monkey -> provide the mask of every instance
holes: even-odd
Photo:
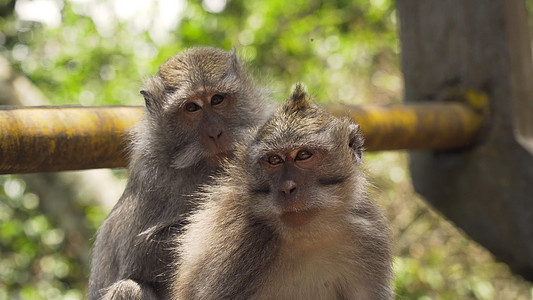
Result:
[[[361,168],[363,141],[358,125],[348,119],[336,118],[313,103],[301,84],[297,84],[288,99],[263,126],[254,131],[248,143],[240,143],[233,158],[228,159],[223,171],[212,185],[204,187],[198,209],[192,212],[182,234],[177,238],[175,274],[172,284],[172,299],[392,299],[392,262],[390,232],[386,218],[365,192],[367,181]]]
[[[141,92],[145,101],[145,118],[132,130],[128,183],[122,195],[97,232],[93,250],[88,292],[90,299],[166,299],[168,294],[168,285],[173,257],[171,250],[174,235],[179,235],[184,222],[184,216],[195,207],[192,194],[198,186],[209,183],[225,158],[232,156],[235,142],[245,137],[250,127],[265,121],[269,113],[268,91],[256,84],[234,49],[230,52],[210,47],[197,47],[177,54],[161,65],[156,75],[146,80],[145,87]]]

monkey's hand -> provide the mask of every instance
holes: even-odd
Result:
[[[157,300],[158,298],[150,285],[142,284],[130,279],[124,279],[116,282],[108,288],[103,297],[102,300]]]

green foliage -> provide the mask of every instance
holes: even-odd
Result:
[[[229,1],[221,12],[208,8],[207,1],[175,1],[185,5],[175,26],[162,28],[156,26],[160,20],[155,14],[162,1],[153,1],[147,9],[151,14],[136,13],[134,18],[121,17],[108,1],[65,1],[61,11],[62,21],[57,28],[23,20],[13,13],[12,1],[0,1],[0,54],[33,81],[53,104],[98,105],[142,105],[142,98],[138,92],[142,86],[142,79],[155,73],[158,65],[177,52],[191,46],[206,45],[228,49],[235,47],[247,60],[259,79],[272,88],[274,97],[280,101],[288,96],[290,87],[298,81],[303,82],[318,101],[380,104],[400,102],[402,90],[398,64],[399,46],[396,15],[393,0],[320,1],[316,0]],[[397,299],[526,299],[531,297],[531,285],[513,277],[505,266],[494,262],[492,257],[424,204],[413,192],[406,169],[406,154],[396,153],[367,154],[366,160],[371,180],[376,187],[372,195],[383,205],[392,224],[397,256],[395,262]],[[41,213],[39,196],[27,189],[24,180],[17,176],[0,176],[0,299],[81,299],[85,293],[88,267],[85,251],[69,240],[57,221]],[[90,239],[108,212],[93,204],[80,203],[86,219],[81,220],[89,230],[86,240]],[[96,17],[109,12],[106,25]]]
[[[74,14],[75,3],[66,2],[62,12],[63,21],[60,27],[54,29],[44,28],[39,24],[16,20],[3,26],[8,40],[2,55],[12,58],[15,65],[31,78],[54,104],[77,104],[90,105],[113,104],[141,104],[138,91],[141,86],[141,79],[154,73],[158,65],[177,52],[191,46],[207,45],[228,49],[236,47],[265,78],[277,93],[280,100],[287,96],[291,86],[298,80],[308,85],[318,101],[337,101],[364,102],[371,98],[379,102],[398,101],[400,85],[397,66],[398,43],[395,32],[396,18],[391,1],[384,0],[351,2],[347,1],[327,2],[315,1],[230,1],[223,12],[218,14],[207,12],[200,2],[189,1],[177,28],[169,32],[169,38],[162,42],[154,41],[146,31],[130,31],[131,22],[120,24],[104,36],[100,34],[94,21],[89,16]]]
[[[27,190],[25,182],[17,176],[0,176],[0,299],[57,299],[61,298],[76,299],[82,299],[84,289],[86,284],[84,281],[85,275],[74,255],[68,248],[69,244],[65,242],[65,233],[62,229],[55,226],[52,221],[39,210],[39,196]]]
[[[372,197],[382,204],[391,223],[396,256],[394,264],[395,276],[395,291],[398,299],[531,299],[533,293],[532,284],[512,275],[505,264],[496,262],[490,253],[471,240],[462,232],[427,205],[414,193],[407,167],[407,153],[397,152],[370,153],[364,157],[371,183],[376,187],[370,190]]]

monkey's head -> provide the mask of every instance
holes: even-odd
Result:
[[[171,58],[161,65],[156,76],[146,81],[146,88],[141,91],[146,103],[146,117],[151,139],[160,154],[168,156],[168,163],[178,169],[188,167],[202,161],[218,164],[225,157],[232,153],[234,141],[239,139],[257,119],[262,118],[264,114],[263,94],[253,83],[244,69],[234,50],[229,52],[214,48],[192,48]]]
[[[321,226],[342,217],[354,193],[362,191],[364,179],[359,168],[361,160],[363,140],[359,132],[359,126],[348,119],[337,118],[312,103],[302,87],[298,84],[289,99],[285,102],[265,125],[259,128],[255,140],[244,150],[239,149],[239,157],[244,157],[248,172],[245,177],[250,179],[247,183],[250,192],[253,210],[257,217],[272,220],[283,230],[293,231],[306,226]]]

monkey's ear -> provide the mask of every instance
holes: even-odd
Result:
[[[235,57],[236,58],[237,56],[236,51],[237,53],[236,47],[232,47],[232,48],[229,52],[229,53],[231,57]]]
[[[144,97],[146,106],[148,107],[150,104],[150,95],[148,91],[144,89],[142,90],[140,90],[140,94]]]
[[[358,163],[362,162],[361,161],[362,154],[364,150],[363,146],[364,140],[360,132],[360,125],[353,123],[349,125],[349,144],[348,144],[351,150],[355,160]]]
[[[229,51],[228,57],[229,55],[229,60],[230,68],[236,72],[237,74],[240,72],[238,72],[242,67],[241,62],[237,55],[237,52],[235,47],[234,46],[230,52]]]
[[[146,107],[147,109],[150,113],[154,113],[155,107],[154,107],[155,105],[153,99],[153,95],[148,91],[144,89],[140,91],[140,94],[142,94],[144,98]]]
[[[148,112],[152,114],[156,113],[162,109],[164,99],[165,95],[165,88],[162,82],[163,80],[158,76],[146,79],[144,82],[145,86],[146,87],[139,92],[143,95]]]

